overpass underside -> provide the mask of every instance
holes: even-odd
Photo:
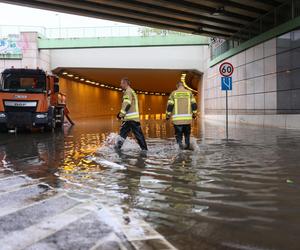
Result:
[[[175,1],[161,0],[157,1],[139,0],[134,1],[126,0],[117,0],[105,1],[101,0],[75,1],[39,0],[1,0],[1,2],[11,3],[20,5],[52,10],[98,18],[153,27],[197,34],[201,34],[216,37],[230,37],[238,31],[277,6],[286,0],[242,0],[238,1],[204,0],[200,1],[194,0]]]

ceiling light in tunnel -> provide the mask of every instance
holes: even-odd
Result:
[[[61,73],[64,75],[65,75],[69,74],[66,72]]]
[[[105,87],[105,85],[103,84],[99,85],[102,87]]]
[[[79,79],[79,77],[77,76],[73,77],[76,79]]]
[[[81,77],[80,81],[84,81],[86,79],[82,78]]]
[[[160,93],[155,93],[155,95],[160,95]]]
[[[143,92],[146,94],[148,94],[148,92]]]
[[[66,75],[69,77],[73,77],[75,75],[71,74]]]

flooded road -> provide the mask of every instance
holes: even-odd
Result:
[[[148,155],[142,154],[133,140],[127,140],[121,153],[115,153],[111,147],[118,129],[119,123],[113,119],[103,120],[78,120],[76,126],[71,129],[66,128],[62,131],[53,133],[0,134],[0,157],[4,166],[24,173],[33,178],[39,178],[54,187],[65,190],[71,195],[102,202],[116,209],[120,213],[125,215],[133,211],[137,212],[159,232],[179,249],[300,249],[299,233],[300,229],[300,131],[291,131],[276,129],[265,129],[254,127],[238,127],[230,128],[230,142],[224,141],[224,127],[205,123],[193,128],[193,141],[194,151],[179,151],[174,143],[172,126],[162,121],[144,121],[143,126],[149,147]]]

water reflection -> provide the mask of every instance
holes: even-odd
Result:
[[[122,153],[115,153],[110,146],[119,127],[119,123],[112,119],[105,122],[98,120],[82,120],[71,130],[50,134],[32,133],[34,134],[1,135],[0,155],[4,165],[25,173],[35,178],[42,178],[53,186],[64,189],[72,195],[105,203],[111,206],[120,205],[124,214],[133,210],[138,212],[158,230],[180,249],[299,249],[298,235],[300,228],[300,172],[299,165],[300,131],[289,131],[273,129],[244,128],[231,128],[230,133],[232,139],[228,142],[223,140],[224,132],[223,127],[209,125],[194,127],[193,134],[196,151],[179,151],[174,144],[172,126],[160,121],[145,121],[144,130],[148,138],[149,150],[147,155],[140,154],[138,146],[131,140],[126,142]]]
[[[49,133],[42,134],[38,133],[10,134],[1,134],[0,153],[0,164],[7,168],[12,169],[15,171],[21,171],[34,178],[40,178],[52,185],[56,187],[59,183],[59,180],[53,174],[58,171],[59,164],[59,159],[63,159],[64,145],[64,134],[60,132],[51,134]]]

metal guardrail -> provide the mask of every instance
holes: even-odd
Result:
[[[217,45],[213,43],[211,45],[211,59],[214,59],[224,53],[233,48],[240,46],[240,44],[257,36],[279,25],[289,21],[299,16],[300,16],[300,0],[288,0],[288,1],[277,7],[239,31],[232,36],[228,39],[224,40]]]
[[[51,28],[47,28],[39,26],[13,26],[7,25],[5,26],[0,26],[0,38],[6,38],[11,35],[16,35],[22,32],[38,32],[42,36],[46,38],[84,38],[107,37],[114,37],[147,36],[145,37],[154,36],[165,36],[170,34],[183,35],[188,36],[189,34],[171,31],[156,29],[139,26],[113,26],[91,27],[67,27]]]

